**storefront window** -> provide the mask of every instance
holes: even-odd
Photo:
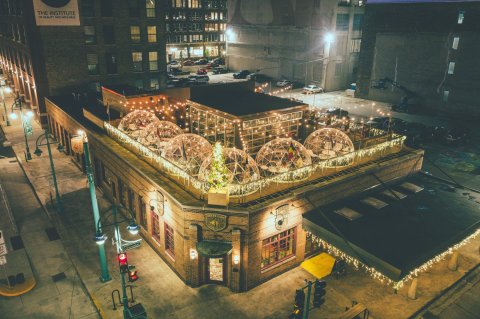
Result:
[[[166,223],[164,223],[165,231],[165,250],[173,257],[175,256],[174,249],[174,232],[173,228]]]
[[[153,211],[151,212],[152,226],[152,236],[159,244],[160,242],[160,219],[158,214]]]
[[[263,240],[262,245],[262,255],[261,268],[263,269],[275,264],[291,256],[295,255],[295,238],[296,228],[292,228],[275,235]]]
[[[146,206],[143,200],[143,196],[139,196],[138,202],[139,208],[139,212],[140,224],[146,231],[147,227],[147,215]]]
[[[306,256],[311,255],[319,251],[321,248],[319,240],[313,234],[309,232],[308,231],[306,235],[305,254]]]

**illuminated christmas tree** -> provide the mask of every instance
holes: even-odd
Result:
[[[208,176],[208,182],[212,190],[218,190],[225,189],[228,184],[228,170],[226,166],[225,161],[223,154],[223,148],[219,142],[217,142],[214,147],[212,153],[212,157],[209,175]]]

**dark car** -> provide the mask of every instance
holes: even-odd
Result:
[[[225,65],[225,60],[222,58],[216,58],[211,61],[219,65]]]
[[[185,66],[192,66],[194,65],[194,61],[190,60],[186,60],[181,63]]]
[[[263,83],[268,82],[272,79],[271,78],[263,74],[257,73],[252,73],[248,75],[247,74],[247,79],[253,79],[258,83]]]
[[[236,79],[243,79],[247,78],[247,76],[251,73],[247,70],[241,70],[235,73],[233,73],[233,78]]]
[[[218,63],[211,61],[206,65],[206,68],[210,69],[213,68],[220,66],[219,65]]]
[[[226,68],[222,67],[215,67],[217,68],[213,68],[212,71],[213,74],[222,74],[227,73],[230,71]]]
[[[195,60],[194,65],[205,65],[209,62],[205,59],[201,59],[196,61]]]
[[[206,75],[208,73],[207,69],[203,68],[199,68],[196,73],[198,75]]]
[[[180,64],[178,61],[174,60],[171,61],[166,64],[173,66],[181,65]]]
[[[367,125],[374,128],[382,129],[386,128],[385,127],[386,122],[388,126],[388,122],[389,118],[387,117],[375,117],[364,123]]]

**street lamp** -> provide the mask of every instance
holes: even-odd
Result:
[[[33,116],[34,115],[32,111],[28,111],[25,115],[23,114],[21,98],[17,95],[15,102],[12,106],[12,113],[10,114],[10,118],[14,120],[17,119],[17,115],[13,112],[14,108],[17,104],[20,111],[20,116],[24,133],[25,142],[26,146],[26,157],[27,161],[32,159],[29,147],[27,136],[27,134],[33,134],[33,129],[31,125],[30,120]]]
[[[9,94],[12,91],[10,87],[6,86],[2,86],[1,95],[2,98],[5,115],[6,121],[6,125],[9,126],[11,125],[8,117],[6,105],[5,100],[5,96],[4,94],[5,92]]]
[[[35,156],[36,155],[41,157],[42,151],[38,146],[47,146],[48,155],[49,155],[50,164],[52,175],[55,191],[57,208],[60,213],[62,212],[61,202],[58,187],[55,171],[54,164],[51,151],[50,144],[58,144],[57,148],[61,153],[64,149],[63,146],[56,140],[54,136],[50,134],[48,129],[49,128],[45,129],[45,133],[39,136],[36,141],[36,148],[34,152]],[[46,141],[43,143],[43,139]],[[52,139],[52,142],[49,140]]]

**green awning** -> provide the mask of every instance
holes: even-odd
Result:
[[[199,254],[205,257],[213,258],[217,257],[221,257],[226,254],[230,253],[232,249],[232,244],[231,242],[219,241],[213,241],[205,240],[197,243],[196,248]]]

